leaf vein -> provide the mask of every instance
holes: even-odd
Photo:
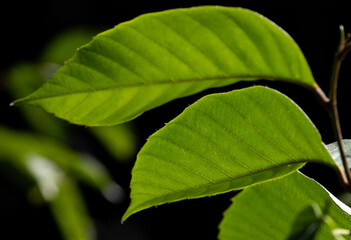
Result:
[[[99,38],[104,38],[111,41],[116,44],[123,47],[134,54],[138,56],[151,65],[160,72],[169,77],[170,80],[173,81],[173,76],[170,75],[170,74],[163,70],[163,68],[155,64],[155,62],[150,60],[144,55],[143,55],[139,52],[133,49],[128,45],[120,41],[119,40],[107,35],[100,35]]]
[[[178,55],[173,51],[172,51],[168,48],[162,45],[161,43],[147,35],[138,29],[133,26],[129,25],[126,25],[124,26],[134,30],[136,32],[143,36],[147,39],[151,41],[157,45],[159,47],[163,49],[167,52],[171,54],[173,56],[179,61],[192,71],[194,74],[201,78],[201,74],[198,72],[192,67],[187,63]]]
[[[97,51],[91,50],[93,49],[86,48],[82,48],[81,51],[84,52],[99,56],[105,59],[106,60],[111,62],[117,66],[121,67],[125,69],[133,75],[140,79],[142,83],[143,82],[146,82],[144,78],[134,70],[128,67],[127,66],[127,65],[121,63],[112,58]]]
[[[210,182],[215,183],[215,181],[194,170],[184,165],[174,161],[169,160],[159,156],[154,155],[156,154],[147,153],[143,151],[144,152],[139,153],[139,157],[141,155],[147,155],[158,159],[162,161],[165,161],[171,164],[175,165],[184,169],[187,171],[192,173],[205,179]],[[192,187],[194,187],[193,185]]]
[[[206,162],[226,175],[226,176],[231,177],[225,170],[220,167],[209,160],[205,158],[191,150],[186,148],[185,147],[180,145],[181,144],[176,143],[169,139],[162,136],[156,135],[152,136],[155,137],[156,137],[165,141],[180,149],[193,155],[205,162]],[[251,171],[253,171],[249,168],[246,168]]]
[[[233,81],[235,79],[252,80],[257,79],[278,80],[294,82],[299,80],[295,79],[285,78],[273,78],[272,76],[264,75],[257,75],[253,76],[249,75],[230,75],[226,76],[214,76],[203,78],[198,78],[182,79],[171,81],[159,81],[143,83],[136,83],[132,84],[115,86],[111,87],[101,88],[96,89],[92,88],[91,90],[84,90],[72,92],[66,92],[54,95],[38,97],[26,100],[31,101],[51,98],[60,97],[91,92],[110,91],[117,90],[125,88],[144,87],[159,85],[170,84],[180,84],[192,82],[213,81],[218,79],[223,80]],[[85,84],[82,80],[67,73],[59,72],[59,74],[64,74],[70,77],[83,82]]]
[[[223,41],[223,40],[219,35],[206,25],[197,19],[195,17],[185,13],[186,12],[182,12],[182,14],[190,19],[191,19],[196,22],[201,26],[206,29],[210,32],[233,54],[236,58],[237,59],[244,65],[246,69],[249,73],[253,74],[252,70],[251,69],[244,60],[240,57],[239,56],[232,48],[228,46],[228,44]]]
[[[278,163],[260,153],[243,140],[236,135],[220,123],[208,114],[199,110],[195,108],[191,109],[194,110],[200,113],[207,118],[223,129],[228,134],[237,141],[248,148],[253,152],[259,156],[270,162],[275,165],[278,165]]]
[[[247,169],[252,171],[250,168],[235,158],[227,152],[214,142],[209,139],[203,135],[199,132],[184,124],[180,122],[170,122],[169,124],[181,126],[194,133],[198,136],[202,138],[209,143],[222,152],[232,160],[242,166],[246,168]],[[229,173],[225,173],[230,177],[232,177]]]
[[[154,169],[151,169],[138,167],[133,171],[145,171],[153,173],[160,175],[164,177],[166,177],[181,183],[189,187],[194,188],[195,186],[189,183],[182,180],[181,179],[169,174],[162,173],[161,171],[158,171]],[[160,159],[159,157],[158,159]]]

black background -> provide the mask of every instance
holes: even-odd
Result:
[[[1,55],[0,76],[4,76],[8,68],[21,61],[36,61],[43,47],[50,40],[59,32],[73,26],[89,26],[103,31],[113,27],[118,23],[132,19],[140,14],[174,8],[208,5],[238,6],[250,9],[258,12],[275,22],[293,37],[304,53],[317,82],[326,93],[329,87],[330,72],[334,54],[339,40],[339,25],[343,24],[347,32],[351,32],[351,12],[346,5],[346,1],[335,1],[308,5],[307,1],[281,1],[277,2],[261,1],[147,1],[140,2],[133,0],[123,1],[91,0],[85,1],[81,0],[59,1],[48,0],[42,3],[30,1],[22,2],[15,1],[2,3],[0,20],[1,32]],[[222,213],[230,204],[230,199],[235,193],[224,194],[214,197],[168,204],[135,214],[122,225],[120,223],[121,216],[128,206],[128,197],[122,204],[113,205],[83,186],[90,213],[97,227],[99,239],[155,239],[215,239],[218,232],[217,227],[222,217]],[[28,238],[39,239],[61,239],[47,207],[30,207],[23,194],[9,181],[1,177],[1,192],[0,219],[5,221],[0,233],[0,239],[18,239],[24,235]],[[135,121],[140,137],[140,147],[151,134],[180,113],[187,106],[206,94],[213,92],[224,91],[251,86],[253,83],[240,83],[223,89],[209,90],[191,97],[176,100],[164,106],[148,112]],[[292,98],[307,114],[319,130],[325,143],[333,143],[334,139],[327,114],[311,93],[300,87],[285,83],[274,83],[265,81],[255,83],[269,86],[277,89]],[[339,106],[344,138],[351,138],[350,122],[351,118],[348,94],[351,80],[351,56],[344,61],[340,77],[339,94]],[[110,156],[106,155],[95,143],[80,136],[74,136],[72,141],[86,139],[79,147],[88,149],[108,166],[116,181],[129,193],[130,174],[133,163],[121,166],[109,160]],[[316,179],[334,193],[339,194],[342,190],[337,181],[335,174],[325,167],[310,164],[302,170]],[[1,124],[20,129],[24,128],[15,110],[7,106],[12,100],[5,94],[4,84],[0,84],[1,102]]]

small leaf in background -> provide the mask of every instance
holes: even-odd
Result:
[[[343,211],[339,206],[340,203],[335,203],[331,193],[327,192],[323,187],[313,180],[305,176],[297,172],[286,177],[276,180],[254,186],[244,190],[232,199],[233,203],[224,213],[224,217],[220,225],[219,240],[246,239],[258,239],[262,240],[281,239],[295,239],[291,238],[291,234],[310,229],[302,227],[308,225],[308,221],[315,221],[316,225],[311,224],[311,232],[314,240],[323,240],[338,239],[333,231],[336,227],[340,229],[351,229],[351,217],[350,215],[351,209],[344,205],[342,209],[347,209],[348,213]],[[321,210],[327,210],[324,214],[317,213],[310,207],[316,203]],[[297,224],[301,218],[306,217],[303,225]],[[337,237],[341,237],[340,233],[346,233],[342,230]],[[323,221],[319,221],[322,214]],[[351,239],[349,236],[344,239]],[[308,215],[302,215],[303,213]]]
[[[12,67],[8,73],[7,85],[10,93],[15,98],[20,98],[29,94],[34,91],[48,79],[61,67],[57,64],[63,64],[63,61],[67,59],[74,54],[77,48],[91,39],[93,35],[92,31],[75,29],[70,29],[60,34],[53,39],[44,50],[42,59],[43,63],[23,63]],[[104,128],[90,128],[88,129],[102,144],[105,148],[115,159],[124,162],[133,158],[136,152],[136,136],[132,131],[132,127],[130,123],[129,125],[116,126]],[[63,141],[67,141],[69,128],[72,128],[72,126],[36,107],[21,107],[20,109],[29,124],[36,130],[47,135]]]
[[[47,69],[48,65],[40,64],[22,63],[15,66],[10,69],[7,75],[7,79],[6,83],[9,93],[15,98],[23,97],[34,91],[45,82],[45,79],[42,72],[47,70],[42,69]],[[68,125],[60,119],[55,118],[51,115],[39,108],[35,107],[21,107],[20,109],[27,123],[34,129],[39,132],[60,140],[65,141],[67,138],[67,133],[66,129]]]
[[[343,165],[339,149],[338,144],[339,143],[335,142],[327,145],[327,149],[331,156],[339,167],[339,168],[343,170]],[[351,165],[351,140],[349,139],[345,139],[343,140],[342,140],[345,153],[349,165]]]
[[[63,65],[65,61],[72,57],[79,47],[89,42],[92,38],[97,32],[96,30],[85,28],[87,27],[77,27],[71,28],[65,30],[58,34],[44,47],[42,56],[40,60],[43,62],[54,63],[59,65]]]
[[[75,165],[71,167],[71,170],[74,174],[79,179],[85,183],[99,190],[109,202],[118,203],[123,200],[125,196],[124,191],[118,184],[113,181],[108,173],[108,171],[104,165],[99,161],[93,157],[85,154],[80,159],[80,161],[77,161]]]
[[[95,230],[78,187],[75,184],[75,178],[100,190],[100,185],[105,187],[111,184],[116,184],[109,178],[108,174],[103,168],[98,169],[95,164],[89,166],[93,169],[88,169],[86,162],[80,161],[79,155],[50,139],[37,135],[6,129],[2,127],[0,129],[0,160],[1,168],[4,163],[11,164],[14,168],[11,174],[15,175],[17,179],[23,177],[22,175],[29,177],[34,185],[28,190],[28,198],[33,203],[48,203],[57,222],[63,238],[67,240],[93,240]],[[27,181],[24,177],[21,181]]]
[[[94,135],[105,147],[108,152],[117,160],[123,162],[133,159],[136,154],[137,150],[137,136],[133,133],[132,124],[129,123],[125,124],[121,124],[116,126],[106,127],[100,127],[88,128]]]
[[[36,180],[39,189],[42,196],[49,204],[55,219],[61,232],[62,236],[65,240],[88,240],[95,239],[94,234],[94,228],[89,216],[82,196],[79,190],[72,180],[52,161],[34,153],[29,153],[25,161],[28,169],[31,174]]]
[[[85,204],[83,197],[74,181],[67,178],[65,178],[61,181],[58,196],[50,202],[50,208],[65,240],[95,240],[96,238],[95,228],[87,210]]]
[[[0,141],[0,159],[14,165],[18,170],[28,174],[34,173],[27,171],[27,164],[26,160],[28,156],[34,154],[50,160],[67,174],[72,177],[93,188],[102,193],[106,196],[106,189],[110,189],[109,196],[115,195],[118,201],[118,196],[123,198],[123,190],[113,181],[106,168],[101,163],[89,156],[80,154],[57,142],[49,138],[25,132],[16,131],[0,127],[0,139],[6,139],[6,141]],[[110,191],[114,189],[114,194]]]
[[[42,196],[43,196],[46,201],[50,201],[56,198],[59,192],[59,186],[61,182],[65,177],[65,173],[53,162],[41,156],[34,153],[29,153],[25,160],[25,163],[29,172],[36,180],[37,183]]]
[[[300,108],[284,95],[268,88],[262,87],[253,87],[226,93],[209,95],[201,99],[189,107],[180,115],[150,137],[139,153],[132,173],[131,188],[131,203],[122,220],[134,213],[152,206],[184,199],[204,197],[244,188],[262,182],[282,177],[295,171],[309,161],[327,164],[337,170],[336,166],[327,151],[317,130]]]
[[[254,12],[240,8],[206,6],[186,9],[178,9],[143,15],[97,35],[94,40],[80,49],[77,54],[37,91],[31,95],[16,102],[38,106],[55,115],[76,124],[91,126],[103,126],[114,125],[131,120],[146,111],[166,103],[174,99],[194,94],[209,88],[225,86],[241,81],[249,81],[261,79],[286,81],[302,85],[312,89],[318,88],[313,78],[308,65],[301,51],[292,38],[269,20]]]

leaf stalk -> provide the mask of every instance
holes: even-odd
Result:
[[[351,50],[351,34],[348,34],[346,38],[343,26],[340,26],[340,42],[336,53],[334,59],[331,77],[330,89],[329,94],[329,98],[325,96],[324,92],[319,88],[316,89],[316,93],[318,97],[326,108],[330,116],[332,124],[335,137],[336,137],[344,170],[344,172],[341,172],[343,184],[346,189],[351,193],[351,173],[349,165],[347,159],[342,141],[343,138],[340,123],[337,104],[337,90],[340,68],[343,60],[346,56]]]

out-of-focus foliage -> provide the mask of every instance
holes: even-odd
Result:
[[[22,63],[12,67],[8,73],[8,80],[6,83],[11,95],[15,98],[27,95],[32,91],[39,87],[45,80],[45,74],[49,71],[53,71],[53,67],[54,68],[58,69],[58,65],[46,64]],[[68,124],[61,120],[53,117],[51,115],[39,108],[31,107],[28,108],[22,107],[20,109],[23,115],[27,122],[33,129],[37,131],[48,135],[57,139],[65,141],[67,138],[67,128],[69,128]]]
[[[77,49],[91,40],[93,36],[97,34],[97,31],[81,27],[72,28],[67,30],[63,32],[57,36],[49,43],[44,48],[43,54],[40,61],[45,62],[54,63],[59,65],[63,65],[63,63],[69,59],[75,53]]]
[[[30,200],[35,203],[46,202],[49,204],[65,239],[71,240],[80,239],[94,239],[92,234],[94,228],[88,213],[82,196],[75,182],[78,180],[104,193],[105,189],[115,185],[114,190],[120,192],[112,194],[116,196],[121,193],[119,187],[111,178],[106,170],[98,162],[94,162],[58,143],[48,138],[32,134],[10,130],[5,128],[0,128],[0,139],[5,140],[0,142],[0,171],[5,164],[12,166],[13,172],[7,174],[15,174],[18,181],[30,179],[30,183],[27,182],[25,187]]]
[[[81,153],[68,147],[67,143],[71,141],[71,132],[75,126],[56,118],[39,108],[33,107],[20,108],[23,120],[32,131],[16,131],[0,125],[0,173],[11,181],[15,180],[28,197],[28,201],[36,205],[48,204],[64,240],[88,240],[95,239],[95,230],[93,221],[89,215],[84,198],[77,184],[79,182],[94,189],[103,194],[105,198],[111,202],[118,203],[124,196],[122,188],[114,181],[103,164],[88,153]],[[76,28],[64,32],[52,40],[44,49],[42,56],[38,62],[22,62],[14,66],[7,72],[5,85],[9,95],[14,99],[22,97],[37,89],[59,69],[63,62],[73,55],[77,48],[90,40],[94,33],[93,31]],[[131,159],[136,150],[136,137],[132,130],[133,126],[122,125],[117,127],[86,129],[91,131],[89,136],[95,136],[110,154],[117,160],[125,161]]]
[[[124,162],[132,158],[135,154],[137,150],[136,148],[137,144],[137,139],[134,133],[132,124],[127,123],[110,127],[95,127],[89,129],[94,135],[105,147],[108,152],[117,159]]]
[[[6,83],[10,92],[14,99],[23,97],[34,91],[53,75],[54,72],[58,70],[65,60],[69,59],[76,51],[78,47],[88,42],[92,37],[95,31],[76,28],[65,31],[50,42],[43,52],[42,61],[37,63],[21,63],[13,67],[8,73],[8,80]],[[94,135],[111,155],[118,161],[126,161],[132,159],[136,152],[137,139],[134,133],[132,123],[109,127],[99,127],[86,129]],[[49,135],[57,139],[65,141],[72,126],[64,121],[54,117],[41,109],[36,107],[20,107],[21,111],[31,127],[38,131]]]

